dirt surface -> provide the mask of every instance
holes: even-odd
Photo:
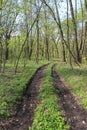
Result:
[[[81,104],[78,100],[78,98],[76,98],[72,92],[64,83],[59,75],[57,74],[56,69],[56,65],[54,65],[53,68],[52,75],[54,79],[54,87],[59,90],[59,93],[57,94],[59,99],[60,99],[60,104],[63,111],[65,118],[66,116],[67,122],[71,127],[70,130],[87,130],[87,110],[84,109]]]
[[[36,108],[40,103],[41,102],[38,98],[38,95],[40,91],[40,89],[44,80],[45,76],[45,72],[46,66],[44,66],[39,69],[37,71],[33,77],[31,82],[29,84],[25,93],[25,96],[24,96],[22,101],[18,103],[16,103],[20,105],[17,105],[16,110],[16,114],[13,115],[15,116],[13,116],[6,121],[4,122],[2,122],[2,124],[0,128],[0,130],[29,130],[29,128],[32,124],[34,116],[34,112]]]

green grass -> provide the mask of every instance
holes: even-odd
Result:
[[[26,88],[26,84],[28,83],[32,76],[35,72],[37,68],[38,68],[44,64],[48,63],[46,62],[40,62],[40,64],[38,65],[32,61],[30,62],[29,63],[25,69],[22,64],[20,64],[18,72],[15,76],[14,71],[14,67],[13,69],[12,64],[7,64],[6,70],[5,73],[0,73],[0,117],[2,117],[6,118],[10,116],[10,111],[11,109],[14,105],[16,100],[21,100],[21,99]]]
[[[62,114],[60,106],[58,104],[58,98],[57,98],[55,93],[58,91],[59,90],[57,90],[52,86],[53,82],[53,80],[51,76],[51,69],[52,65],[49,65],[48,69],[47,69],[45,81],[44,81],[42,89],[40,94],[39,95],[40,100],[41,98],[41,103],[37,108],[35,114],[34,121],[32,127],[28,130],[69,130],[69,126],[67,124],[66,126],[66,121]]]
[[[80,97],[82,103],[85,108],[87,108],[87,65],[81,65],[81,67],[80,68],[76,66],[74,66],[74,70],[72,70],[68,64],[58,63],[58,67],[57,68],[58,74],[59,74],[64,77],[64,79],[67,84],[72,90],[77,96],[78,94],[78,97]]]

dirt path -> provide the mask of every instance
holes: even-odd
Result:
[[[46,66],[41,67],[40,69],[38,69],[33,78],[31,82],[30,84],[29,82],[29,84],[26,91],[25,96],[24,96],[22,101],[21,104],[19,104],[16,111],[17,111],[16,115],[13,116],[15,117],[10,118],[8,121],[3,123],[2,125],[2,129],[0,127],[0,130],[25,130],[29,130],[29,128],[31,125],[33,121],[34,116],[34,112],[37,106],[38,105],[40,104],[40,100],[38,99],[38,95],[40,91],[40,89],[45,77],[45,72]]]
[[[72,94],[71,90],[64,84],[59,75],[57,75],[56,69],[56,65],[54,65],[53,68],[52,75],[54,79],[54,83],[55,89],[56,87],[59,91],[58,96],[60,100],[60,104],[62,108],[63,112],[67,119],[68,123],[71,127],[71,129],[69,130],[87,130],[87,111],[85,110],[84,109],[78,101],[76,97]]]

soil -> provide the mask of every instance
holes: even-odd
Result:
[[[39,68],[31,79],[31,80],[27,86],[27,87],[22,100],[20,103],[18,100],[15,106],[16,106],[13,111],[13,116],[8,119],[1,122],[0,130],[29,130],[33,122],[35,109],[37,108],[37,107],[41,102],[38,98],[39,93],[45,77],[45,74],[46,66],[42,66],[44,67]],[[87,110],[84,109],[81,104],[79,99],[76,95],[72,93],[72,90],[68,88],[62,79],[57,73],[56,69],[56,65],[54,65],[52,69],[52,76],[54,79],[54,84],[53,84],[55,88],[59,90],[59,92],[57,94],[59,101],[59,103],[62,109],[63,113],[67,120],[67,124],[71,125],[70,126],[70,130],[87,130]]]
[[[87,110],[84,109],[81,104],[79,100],[78,101],[78,97],[77,99],[74,93],[73,95],[71,88],[70,90],[63,81],[61,77],[57,74],[56,69],[56,65],[53,66],[52,75],[54,79],[54,87],[60,91],[57,93],[58,99],[60,99],[60,105],[62,109],[63,113],[67,120],[67,122],[70,126],[71,127],[70,130],[87,130]]]
[[[38,69],[28,85],[26,91],[25,90],[25,95],[22,100],[21,102],[17,102],[18,105],[16,105],[16,110],[14,110],[15,113],[15,111],[17,112],[13,115],[15,116],[10,117],[7,121],[3,121],[1,124],[0,130],[29,130],[30,126],[31,127],[34,117],[34,113],[36,108],[41,102],[38,98],[38,97],[40,90],[41,87],[45,77],[45,72],[46,66],[44,66]]]

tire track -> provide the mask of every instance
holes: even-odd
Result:
[[[61,77],[57,74],[56,69],[56,65],[54,65],[52,69],[52,75],[54,79],[54,87],[59,90],[59,93],[57,94],[59,99],[60,99],[60,104],[63,111],[64,115],[67,119],[67,122],[70,126],[71,127],[70,130],[87,130],[87,110],[84,109],[80,103],[78,103],[78,101],[76,97],[72,94],[71,90],[67,87],[66,86],[61,79]]]
[[[29,130],[29,127],[32,125],[34,117],[34,112],[36,108],[41,102],[38,98],[38,97],[40,90],[41,87],[45,77],[45,72],[47,65],[44,66],[38,69],[32,79],[28,85],[28,86],[26,90],[25,95],[23,98],[21,103],[18,104],[20,105],[18,105],[16,110],[17,112],[14,116],[14,117],[9,118],[7,121],[2,123],[2,129],[0,129],[1,130]]]

